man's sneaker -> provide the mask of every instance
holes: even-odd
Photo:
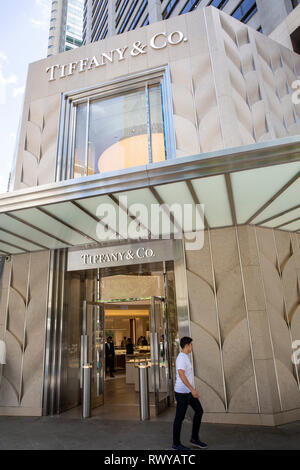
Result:
[[[194,446],[202,449],[205,449],[209,446],[206,443],[202,442],[198,439],[197,440],[191,439],[190,443]]]
[[[172,449],[175,450],[183,451],[190,450],[190,448],[186,447],[181,444],[177,445],[179,446],[172,445]]]

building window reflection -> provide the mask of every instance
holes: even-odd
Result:
[[[150,86],[144,86],[140,89],[99,99],[88,99],[84,102],[76,105],[75,137],[74,142],[74,178],[99,173],[118,170],[166,160],[166,151],[164,125],[161,84],[155,84]]]

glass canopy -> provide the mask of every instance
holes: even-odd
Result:
[[[269,145],[251,146],[243,150],[239,149],[211,155],[194,156],[113,172],[108,175],[93,175],[33,188],[24,189],[0,195],[0,254],[13,254],[94,244],[104,244],[110,240],[123,239],[138,240],[148,238],[164,238],[176,236],[181,226],[181,216],[189,207],[195,215],[197,205],[203,204],[205,229],[247,224],[300,233],[300,155],[298,151],[300,141],[295,138],[290,142],[275,142],[273,149]],[[199,228],[193,215],[190,231]]]

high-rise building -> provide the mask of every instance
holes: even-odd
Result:
[[[82,45],[83,18],[84,0],[53,0],[51,13],[49,35],[48,56],[53,55],[78,47]]]
[[[117,0],[113,1],[103,0],[85,0],[83,42],[86,44],[141,27],[161,20],[165,20],[171,17],[181,15],[193,11],[199,7],[214,6],[251,27],[267,35],[269,35],[293,10],[299,4],[299,0],[179,0]]]
[[[300,73],[300,55],[256,30],[259,25],[266,29],[267,19],[249,27],[257,12],[245,24],[211,5],[158,23],[152,19],[167,2],[149,2],[137,25],[148,15],[153,24],[61,53],[29,65],[12,191],[0,195],[0,340],[5,342],[7,352],[0,390],[0,415],[38,416],[71,413],[63,416],[94,415],[108,419],[139,420],[139,380],[137,362],[141,362],[148,377],[150,417],[166,412],[174,402],[175,361],[181,336],[194,338],[193,359],[194,379],[207,422],[240,424],[277,425],[300,419],[300,303],[299,280],[300,258],[300,106],[297,86]],[[114,24],[100,10],[117,7],[119,27],[130,28],[137,13],[131,0],[123,12],[123,2],[86,2],[94,11],[94,32],[106,24],[109,36]],[[115,380],[106,375],[105,338],[112,336],[115,346]],[[124,335],[134,343],[134,356],[125,353]],[[274,19],[277,2],[272,0]]]

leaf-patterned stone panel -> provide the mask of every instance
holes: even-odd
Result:
[[[211,262],[211,257],[208,236],[207,231],[205,231],[204,236],[204,245],[201,249],[196,251],[192,250],[186,251],[186,263],[187,269],[191,272],[195,274],[199,277],[205,282],[213,289],[213,274]]]
[[[213,262],[217,287],[217,291],[219,288],[219,286],[223,280],[225,278],[236,269],[239,269],[239,259],[238,252],[235,235],[235,228],[228,228],[220,230],[211,230],[211,239]]]
[[[6,347],[6,364],[4,368],[4,375],[15,391],[15,394],[19,400],[19,394],[21,374],[22,352],[21,346],[15,337],[8,331],[6,331],[5,339]]]
[[[25,144],[23,149],[22,164],[21,181],[17,183],[18,187],[28,187],[55,182],[55,169],[56,161],[57,141],[59,122],[60,94],[41,99],[32,101],[29,106],[28,120],[26,124],[26,129]]]
[[[41,414],[42,398],[42,390],[44,366],[44,353],[46,322],[49,257],[49,251],[44,251],[23,255],[12,256],[11,267],[12,271],[11,284],[7,289],[9,299],[6,328],[4,335],[7,348],[7,363],[4,368],[4,376],[0,391],[0,406],[9,406],[30,407],[35,409],[37,414]]]
[[[14,386],[10,383],[8,378],[4,376],[2,378],[0,390],[0,408],[1,406],[12,407],[16,407],[19,405],[18,398],[18,394]]]
[[[234,413],[258,413],[258,405],[256,395],[256,390],[255,379],[252,374],[245,382],[239,386],[232,397],[230,401],[229,408],[229,412]]]
[[[223,352],[225,376],[227,387],[229,404],[239,388],[251,378],[254,376],[250,349],[248,326],[246,319],[243,319],[227,336],[223,346]],[[257,403],[256,394],[252,395],[253,389],[248,389],[248,405],[252,404],[251,408],[252,412],[257,412]],[[242,411],[242,405],[240,405],[240,411]],[[238,406],[236,402],[234,406]]]
[[[289,259],[286,263],[282,275],[282,282],[285,299],[289,321],[291,321],[300,303],[300,285],[299,287],[300,272],[297,267],[300,260],[300,253],[294,253]]]
[[[201,401],[202,406],[205,413],[212,412],[214,413],[219,412],[225,412],[225,408],[224,403],[214,389],[204,382],[198,377],[196,375],[195,380],[195,386],[199,394]]]
[[[263,254],[261,254],[261,267],[264,285],[266,300],[270,306],[271,304],[273,308],[283,319],[285,318],[284,309],[284,300],[282,286],[280,278],[277,270]]]
[[[191,322],[191,332],[193,339],[193,349],[194,367],[195,375],[213,389],[223,403],[224,403],[224,390],[223,386],[220,353],[219,347],[216,341],[204,330],[193,322]]]
[[[246,314],[240,268],[236,268],[231,272],[228,275],[221,283],[217,293],[219,313],[222,338],[224,341],[230,332],[245,318]]]
[[[280,269],[281,274],[282,273],[284,269],[287,262],[292,255],[293,254],[292,249],[292,245],[290,235],[290,233],[284,231],[276,230],[274,232],[276,247],[277,250]]]
[[[191,272],[187,271],[188,284],[190,313],[190,317],[192,321],[200,326],[218,342],[219,342],[217,323],[217,316],[215,298],[214,292],[209,285],[200,278]]]
[[[296,339],[300,340],[300,305],[298,305],[298,306],[296,309],[292,318],[291,325],[291,330],[293,338]]]
[[[21,345],[23,341],[24,331],[24,327],[26,306],[25,305],[24,300],[18,292],[11,287],[9,295],[8,316],[7,325],[7,329],[16,337]]]
[[[200,148],[201,152],[207,152],[223,148],[223,143],[219,112],[217,102],[210,57],[208,53],[194,56],[191,59],[192,77],[194,89],[195,101],[195,106],[197,115],[200,143]]]
[[[27,296],[28,274],[28,271],[30,267],[30,254],[21,254],[12,258],[12,268],[11,285],[22,297],[25,300]]]
[[[275,357],[283,363],[288,370],[292,373],[293,371],[293,366],[291,360],[291,340],[289,330],[287,325],[283,318],[279,315],[272,305],[268,305],[268,310],[269,314],[272,337],[274,348]]]
[[[294,376],[288,368],[280,360],[276,360],[276,364],[278,372],[278,377],[281,396],[283,406],[284,410],[293,410],[300,407],[300,395],[298,386]]]

